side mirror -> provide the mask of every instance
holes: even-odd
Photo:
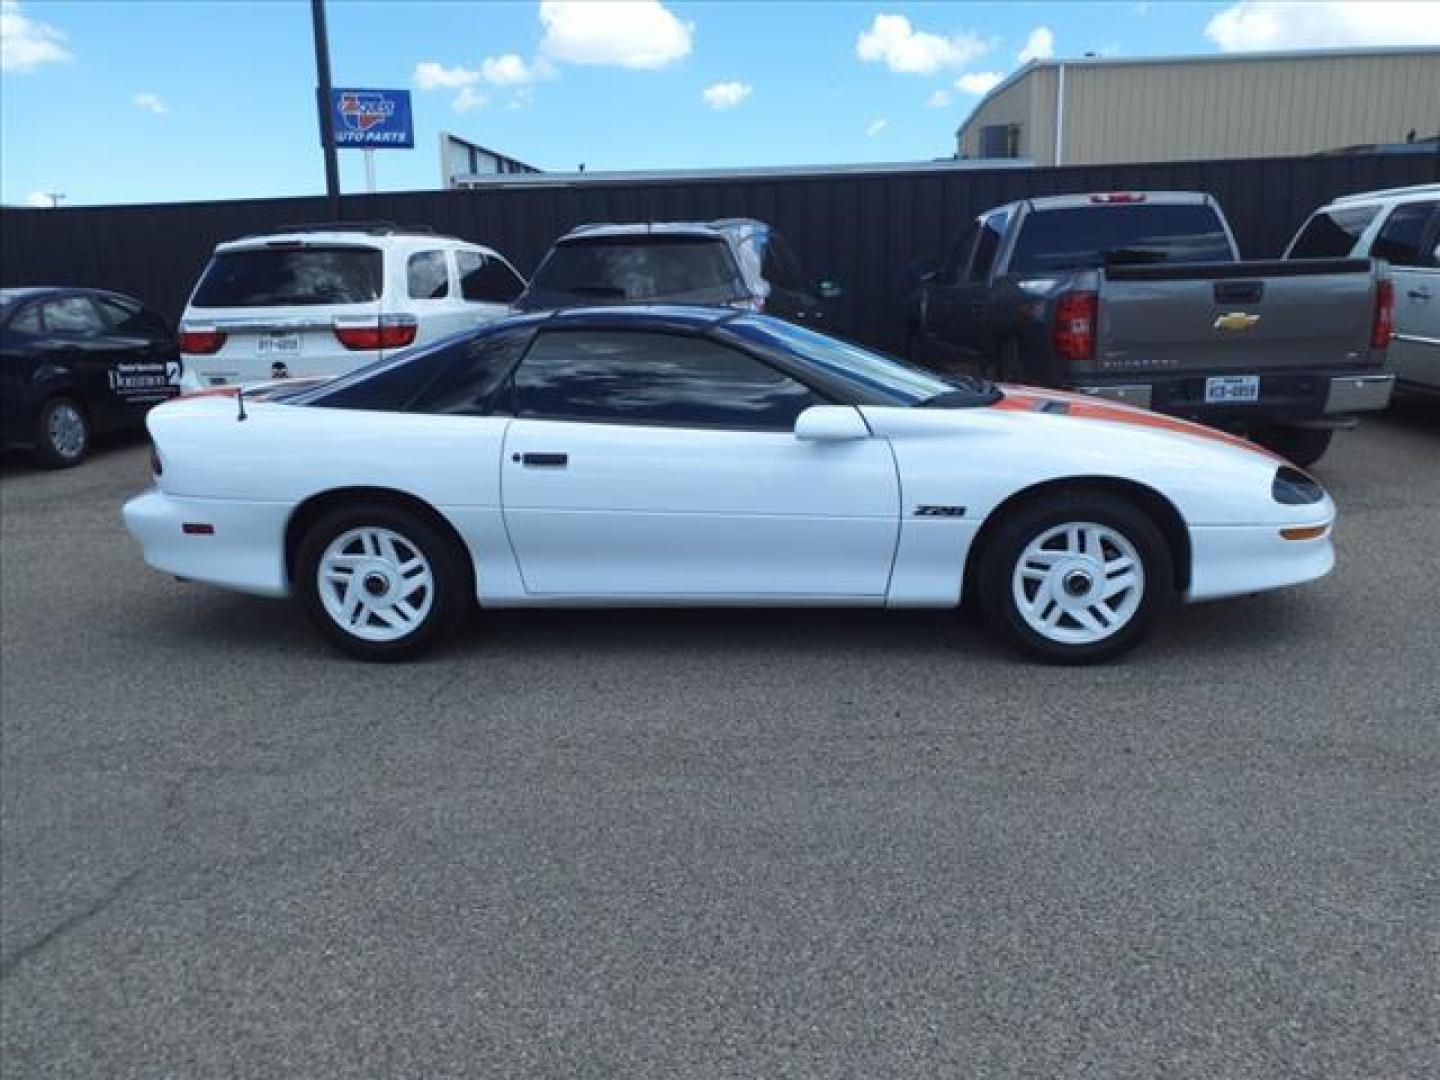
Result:
[[[908,272],[913,282],[917,284],[925,284],[934,281],[938,275],[939,269],[939,262],[931,257],[914,261],[911,265]]]
[[[805,441],[828,442],[862,439],[870,437],[869,428],[858,409],[852,406],[822,406],[809,407],[797,417],[794,432],[797,439]]]
[[[841,298],[844,294],[844,288],[838,283],[829,279],[820,279],[816,285],[816,293],[821,300],[832,301]]]

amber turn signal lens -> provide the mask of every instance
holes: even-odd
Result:
[[[1282,528],[1279,535],[1284,539],[1298,541],[1322,538],[1328,531],[1329,525],[1320,525],[1316,526]]]

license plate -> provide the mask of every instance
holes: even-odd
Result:
[[[1258,375],[1209,377],[1206,381],[1205,398],[1206,403],[1255,402],[1259,399],[1260,380]]]
[[[301,353],[301,335],[297,332],[273,332],[260,335],[257,342],[257,351],[260,356],[295,356]]]

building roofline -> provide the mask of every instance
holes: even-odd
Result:
[[[757,166],[750,167],[568,172],[546,172],[530,174],[456,174],[451,181],[458,188],[469,189],[495,186],[510,187],[580,186],[592,183],[654,182],[658,181],[756,179],[900,174],[958,172],[994,169],[1033,168],[1035,163],[1028,159],[983,160],[943,158],[923,161],[867,163],[829,165]]]
[[[1040,69],[1100,66],[1133,66],[1157,64],[1205,63],[1348,58],[1383,56],[1429,55],[1440,57],[1440,46],[1402,46],[1391,47],[1342,48],[1237,52],[1206,54],[1176,54],[1140,57],[1117,57],[1094,56],[1032,60],[1003,79],[977,101],[966,118],[957,128],[955,133],[958,138],[974,116],[993,98]]]

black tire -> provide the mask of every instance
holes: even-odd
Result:
[[[1009,511],[986,540],[974,578],[981,608],[989,623],[1023,653],[1053,664],[1086,664],[1107,661],[1134,647],[1147,633],[1156,616],[1172,604],[1175,592],[1172,554],[1160,529],[1146,513],[1127,500],[1105,492],[1079,489],[1036,498]],[[1046,635],[1030,623],[1015,594],[1020,561],[1030,545],[1052,530],[1068,525],[1094,525],[1094,536],[1102,537],[1100,562],[1082,554],[1072,559],[1058,552],[1046,581],[1022,583],[1021,589],[1038,607],[1040,621],[1060,610],[1055,627]],[[1102,538],[1107,534],[1125,540],[1138,558],[1143,575],[1137,577],[1132,604],[1129,589],[1113,598],[1119,609],[1100,599],[1110,570],[1103,564],[1118,563],[1125,551]],[[1094,615],[1096,604],[1104,603],[1105,618],[1115,618],[1115,628],[1098,639],[1081,641],[1060,639],[1086,635],[1086,628],[1068,613],[1069,608],[1080,604],[1083,615],[1103,629],[1106,623]],[[1039,597],[1042,586],[1065,593],[1053,608]],[[1088,591],[1077,594],[1070,590],[1081,586]],[[1117,569],[1111,581],[1125,576]]]
[[[366,500],[331,511],[314,523],[301,538],[294,562],[294,583],[299,600],[322,633],[346,654],[366,661],[398,661],[418,657],[455,633],[471,606],[473,576],[468,555],[450,534],[426,516],[397,504],[379,500]],[[371,596],[393,618],[396,602],[424,611],[402,635],[380,641],[364,636],[368,633],[389,633],[381,625],[381,615],[367,610],[347,626],[330,609],[341,602],[345,586],[332,579],[329,601],[321,593],[320,565],[331,545],[358,530],[383,531],[398,538],[394,549],[407,564],[416,556],[423,560],[430,577],[428,607],[422,593],[381,556],[370,558],[359,539],[336,553],[357,561],[356,569],[350,571],[361,606],[371,604]],[[344,554],[358,549],[362,554]]]
[[[1256,434],[1256,441],[1280,454],[1297,466],[1307,467],[1319,461],[1327,451],[1334,433],[1333,429],[1325,428],[1274,427]]]
[[[71,397],[58,396],[45,402],[40,411],[37,423],[34,457],[37,463],[46,468],[57,469],[74,467],[82,462],[88,454],[91,443],[91,429],[89,419],[83,407]]]

